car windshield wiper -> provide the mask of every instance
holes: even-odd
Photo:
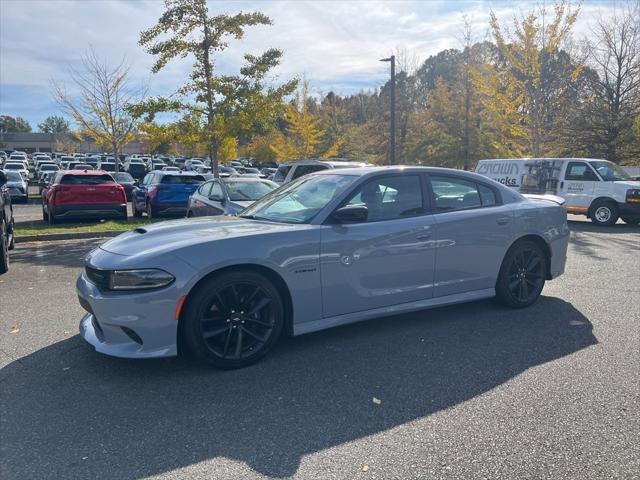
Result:
[[[269,219],[264,217],[253,215],[238,215],[238,217],[243,218],[255,220],[271,220]]]

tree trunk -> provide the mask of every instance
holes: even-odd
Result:
[[[217,140],[212,140],[210,147],[210,157],[212,172],[215,178],[219,178],[219,174],[218,149],[218,144]]]
[[[119,172],[119,165],[118,150],[117,146],[114,146],[114,159],[115,171],[116,173]]]

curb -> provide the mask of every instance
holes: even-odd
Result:
[[[70,239],[82,239],[103,238],[114,237],[129,230],[118,230],[116,231],[79,232],[48,234],[25,235],[17,236],[15,238],[15,243],[22,243],[40,241],[69,240]]]

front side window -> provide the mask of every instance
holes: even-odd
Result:
[[[216,198],[224,198],[223,193],[221,185],[216,181],[212,182],[211,183],[211,189],[209,194],[207,195]]]
[[[283,187],[273,191],[243,211],[239,216],[285,223],[308,223],[330,202],[345,191],[358,177],[350,175],[320,175],[303,177],[296,181],[290,183]]]
[[[493,189],[481,184],[459,178],[447,177],[430,176],[431,185],[433,192],[435,204],[435,210],[439,212],[477,208],[493,206],[498,204],[498,200]]]
[[[367,222],[389,220],[418,215],[424,212],[424,205],[421,181],[419,175],[405,175],[386,177],[372,180],[359,187],[346,203],[346,205],[359,205],[366,206],[368,210]]]

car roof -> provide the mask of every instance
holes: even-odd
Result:
[[[395,173],[418,172],[437,174],[451,174],[467,176],[471,178],[478,178],[487,179],[485,177],[470,171],[448,168],[420,166],[401,166],[370,166],[363,168],[349,168],[331,169],[314,172],[314,175],[340,175],[367,176],[382,173]]]
[[[151,173],[176,176],[176,175],[181,176],[201,176],[202,174],[196,172],[188,171],[178,171],[180,172],[173,171],[157,170],[152,171],[154,172],[149,172]]]
[[[585,161],[589,162],[592,161],[609,161],[605,159],[592,158],[580,157],[521,157],[519,158],[507,158],[485,159],[480,160],[479,162],[502,161]]]
[[[64,175],[70,174],[73,175],[91,175],[108,174],[111,173],[103,170],[87,170],[89,169],[83,170],[77,170],[73,169],[71,170],[63,170],[62,173]]]
[[[329,159],[325,160],[321,159],[307,159],[305,160],[299,160],[286,163],[279,165],[280,166],[308,165],[314,165],[318,164],[343,167],[343,169],[345,165],[352,166],[363,166],[367,164],[365,162],[351,161],[347,160]]]

